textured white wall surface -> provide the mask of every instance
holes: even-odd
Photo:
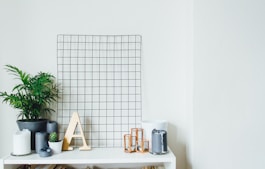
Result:
[[[199,1],[194,1],[194,117],[194,137],[193,141],[194,145],[194,159],[193,163],[194,169],[261,169],[265,168],[265,139],[264,128],[265,108],[264,104],[265,96],[265,47],[265,22],[264,18],[265,14],[265,2],[260,0],[219,0],[215,1],[209,0],[201,0]]]

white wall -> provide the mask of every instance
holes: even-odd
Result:
[[[215,1],[209,0],[194,1],[194,141],[194,158],[193,169],[265,169],[265,137],[264,130],[265,108],[264,104],[265,96],[265,32],[265,22],[264,18],[265,14],[265,1],[259,0],[217,0]]]
[[[190,149],[187,145],[189,144],[191,133],[189,126],[192,119],[192,94],[192,0],[170,0],[166,1],[160,0],[92,0],[80,1],[57,0],[51,1],[37,0],[28,0],[24,1],[14,0],[2,0],[0,3],[0,62],[0,90],[10,90],[15,81],[3,70],[3,65],[8,64],[16,65],[21,68],[31,73],[35,73],[39,71],[47,71],[56,74],[56,35],[65,33],[74,34],[141,34],[143,38],[143,57],[142,61],[143,75],[143,119],[165,119],[170,122],[169,129],[169,144],[177,157],[177,165],[178,169],[182,169],[186,168]],[[17,129],[15,122],[17,113],[7,105],[0,103],[0,109],[1,115],[0,122],[1,128],[0,133],[1,137],[0,142],[0,156],[8,154],[12,151],[12,135]]]

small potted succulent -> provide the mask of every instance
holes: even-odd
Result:
[[[58,134],[57,132],[53,132],[49,134],[49,138],[48,142],[49,146],[52,150],[53,154],[56,154],[61,153],[62,149],[62,146],[63,140],[59,140]]]

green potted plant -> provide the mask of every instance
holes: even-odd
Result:
[[[19,80],[19,83],[15,85],[10,93],[6,92],[0,92],[0,97],[3,97],[3,102],[8,103],[12,107],[20,110],[18,117],[17,123],[20,130],[25,129],[29,129],[31,132],[31,147],[34,151],[35,147],[35,132],[40,131],[46,131],[46,126],[48,114],[55,111],[51,107],[52,103],[58,99],[58,95],[59,89],[57,83],[56,85],[55,77],[49,73],[40,72],[35,75],[34,76],[25,72],[21,70],[15,66],[9,65],[5,65],[6,70],[17,79]]]
[[[50,133],[48,142],[49,146],[51,149],[54,155],[55,154],[61,153],[62,149],[62,146],[63,140],[59,140],[57,132],[54,132]]]

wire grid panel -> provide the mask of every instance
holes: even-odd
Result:
[[[63,135],[67,128],[73,112],[78,112],[86,140],[89,145],[93,147],[121,147],[124,134],[129,132],[130,128],[140,127],[142,114],[141,85],[141,49],[142,39],[140,35],[63,35],[57,35],[57,52],[58,82],[62,87],[63,91],[60,95],[60,99],[58,102],[57,112],[58,110],[57,120],[60,126],[60,134]],[[73,144],[78,145],[82,144],[82,139],[75,139]]]

